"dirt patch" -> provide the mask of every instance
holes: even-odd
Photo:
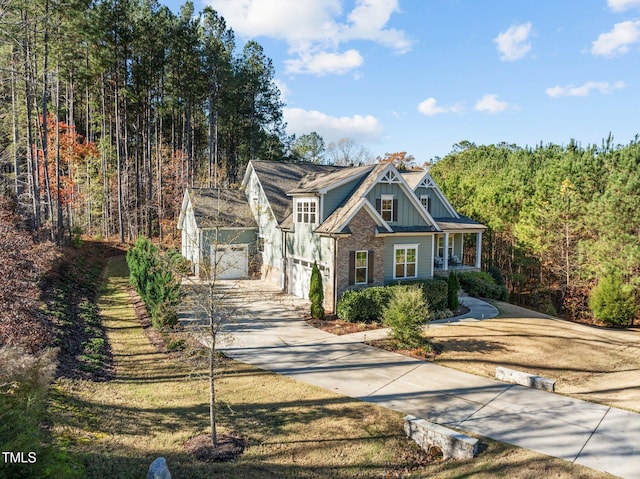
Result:
[[[396,340],[392,338],[384,338],[365,342],[364,343],[378,348],[397,353],[410,357],[426,361],[433,361],[438,353],[438,347],[429,340],[425,340],[424,345],[414,348],[406,348],[399,346]]]
[[[194,456],[197,460],[205,462],[230,462],[235,460],[244,452],[247,442],[245,438],[235,434],[227,434],[219,436],[217,446],[212,445],[212,434],[204,434],[189,439],[185,444],[185,451],[190,455]]]
[[[463,323],[430,329],[429,335],[442,351],[434,361],[438,364],[471,373],[494,378],[496,366],[503,366],[556,380],[556,391],[590,401],[640,412],[640,388],[637,378],[640,373],[640,335],[638,330],[614,330],[584,325],[554,318],[506,303],[495,302],[501,313],[499,318],[471,323]]]

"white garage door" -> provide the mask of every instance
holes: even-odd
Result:
[[[289,292],[296,296],[308,299],[312,267],[308,262],[302,260],[292,259],[289,280]]]
[[[218,245],[211,248],[215,250],[211,257],[213,262],[212,266],[215,270],[217,279],[240,279],[248,276],[248,249],[247,245]]]

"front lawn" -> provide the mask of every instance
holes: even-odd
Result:
[[[230,360],[223,360],[219,368],[220,432],[234,432],[247,438],[248,448],[235,462],[210,464],[199,462],[185,452],[184,445],[189,438],[208,431],[208,385],[202,368],[186,357],[158,352],[144,334],[127,293],[127,272],[123,257],[111,259],[107,269],[105,289],[98,302],[113,357],[113,378],[105,382],[86,379],[60,379],[54,384],[50,405],[52,434],[82,461],[85,478],[125,478],[144,477],[153,458],[164,455],[174,479],[220,478],[410,478],[509,477],[606,478],[611,476],[529,451],[483,439],[484,451],[473,461],[428,463],[420,450],[403,436],[401,414]]]

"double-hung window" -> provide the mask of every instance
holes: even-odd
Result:
[[[394,199],[393,195],[388,195],[384,194],[381,196],[380,207],[380,213],[384,221],[393,221],[394,215]]]
[[[312,224],[316,224],[317,212],[317,202],[313,199],[308,200],[298,200],[296,203],[296,223]]]
[[[417,255],[418,245],[394,245],[394,279],[412,278],[416,278],[418,273],[417,264]]]
[[[355,284],[367,284],[369,275],[368,269],[369,265],[368,251],[364,250],[365,251],[356,251],[355,254],[354,274]]]

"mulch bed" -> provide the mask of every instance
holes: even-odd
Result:
[[[143,329],[145,335],[158,352],[167,353],[167,348],[165,342],[161,334],[153,328],[151,318],[142,299],[132,286],[128,286],[131,304],[133,305],[137,317]]]
[[[189,439],[185,444],[185,450],[189,455],[193,455],[197,460],[205,462],[231,462],[238,458],[244,451],[247,444],[247,440],[239,435],[231,434],[219,435],[217,448],[213,446],[211,434],[203,434]]]
[[[337,335],[342,335],[365,331],[369,331],[384,328],[385,326],[380,323],[353,323],[342,320],[338,318],[335,315],[326,317],[323,319],[314,319],[309,316],[305,317],[305,321],[310,325],[318,329]],[[468,313],[470,309],[461,304],[453,313],[453,317]]]

